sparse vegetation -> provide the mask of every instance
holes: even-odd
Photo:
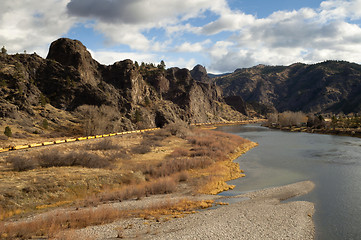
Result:
[[[8,137],[12,137],[12,131],[10,127],[8,126],[6,126],[4,132],[4,134]]]
[[[146,219],[159,219],[162,215],[175,216],[182,214],[191,214],[195,209],[206,208],[212,206],[213,201],[192,201],[185,199],[177,201],[164,201],[154,205],[148,206],[147,208],[135,210],[122,210],[109,206],[104,206],[93,209],[88,208],[74,211],[54,211],[48,214],[34,218],[28,221],[15,222],[7,224],[0,223],[0,235],[1,239],[28,239],[34,236],[46,236],[58,239],[58,237],[67,233],[58,233],[62,230],[76,229],[88,226],[109,223],[117,219],[122,218],[138,217]],[[72,234],[74,237],[76,234]]]
[[[326,115],[305,114],[300,112],[292,112],[288,111],[283,113],[276,113],[268,114],[268,119],[266,125],[272,127],[293,131],[300,131],[316,133],[337,134],[361,137],[361,117],[356,114],[343,115],[343,114],[334,115],[330,114]]]
[[[42,126],[44,129],[48,129],[49,128],[49,124],[47,120],[45,119],[44,118],[42,122]]]
[[[82,105],[76,109],[76,113],[83,119],[84,133],[86,135],[91,135],[108,133],[120,131],[119,127],[121,121],[121,117],[120,113],[116,111],[111,107],[105,105],[99,106],[101,107],[90,105]]]
[[[0,186],[0,204],[0,220],[27,211],[33,212],[37,209],[46,209],[73,203],[80,207],[94,206],[113,201],[121,201],[129,199],[138,199],[155,194],[165,194],[174,192],[179,190],[178,186],[180,181],[190,188],[194,188],[193,192],[199,190],[199,184],[213,186],[213,182],[225,181],[241,175],[231,174],[240,171],[237,164],[231,167],[224,167],[225,172],[217,173],[212,169],[221,169],[222,161],[231,159],[238,147],[248,141],[239,137],[219,132],[196,129],[192,129],[185,125],[169,124],[159,131],[149,133],[142,135],[134,135],[97,140],[72,147],[65,144],[60,148],[37,151],[26,155],[14,154],[5,159],[10,165],[12,171],[18,171],[16,180],[11,180],[11,172],[7,173],[2,180],[3,184],[7,182],[21,187]],[[143,214],[147,211],[132,212],[112,210],[107,210],[101,206],[94,209],[86,208],[73,212],[62,211],[57,213],[57,217],[35,218],[32,224],[23,222],[7,224],[2,233],[7,238],[17,237],[24,238],[31,236],[54,236],[61,230],[65,228],[76,228],[113,221],[119,218],[133,216],[141,214],[148,218],[153,214]],[[138,149],[142,146],[148,146],[151,150],[141,154],[134,154],[135,145]],[[166,206],[167,211],[172,211],[170,206]],[[44,228],[31,227],[36,225]],[[47,219],[44,224],[41,219]],[[26,181],[26,186],[21,185]],[[85,220],[83,215],[88,215]]]
[[[4,45],[1,49],[1,53],[4,55],[8,54],[7,53],[7,51]]]
[[[303,125],[306,125],[308,119],[306,115],[307,114],[305,114],[301,112],[297,112],[285,111],[287,112],[279,113],[272,113],[268,114],[268,120],[267,124],[270,126],[275,125],[282,127],[286,127],[297,126],[299,127]]]

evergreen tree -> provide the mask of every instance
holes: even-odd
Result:
[[[1,49],[1,53],[5,55],[6,53],[7,55],[7,51],[4,45]]]
[[[6,126],[5,129],[4,134],[8,137],[12,137],[12,132],[10,127],[8,126]]]
[[[164,61],[162,59],[160,63],[158,66],[158,68],[164,70],[166,66]]]

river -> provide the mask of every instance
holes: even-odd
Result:
[[[251,150],[236,160],[245,172],[246,177],[234,180],[228,183],[236,185],[235,189],[220,194],[225,195],[237,195],[244,192],[270,187],[284,185],[305,180],[312,180],[316,185],[315,189],[310,193],[304,196],[292,199],[293,200],[305,200],[315,203],[315,213],[313,217],[316,228],[316,239],[322,240],[339,239],[361,239],[361,139],[350,137],[281,131],[269,129],[258,125],[244,125],[240,126],[221,126],[218,130],[235,134],[259,143],[259,146]]]

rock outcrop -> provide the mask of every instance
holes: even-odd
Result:
[[[206,68],[203,66],[198,64],[190,72],[192,77],[196,80],[202,82],[209,83],[210,81],[210,77],[208,76]]]
[[[165,69],[161,67],[156,67],[152,64],[143,64],[139,66],[130,60],[123,60],[108,66],[103,65],[94,60],[83,44],[76,40],[61,38],[51,44],[46,60],[35,54],[0,55],[0,82],[1,86],[0,107],[0,117],[9,122],[16,122],[27,121],[30,128],[41,128],[41,122],[44,118],[52,122],[50,126],[55,127],[61,125],[61,122],[74,123],[83,123],[88,134],[100,133],[147,127],[158,127],[170,122],[183,121],[191,123],[198,122],[219,121],[224,119],[235,120],[244,117],[235,111],[231,114],[222,112],[222,105],[226,105],[223,99],[222,90],[214,85],[196,81],[191,75],[190,70],[175,68]],[[51,119],[48,119],[45,109],[48,105],[58,109],[58,116],[52,108]],[[64,121],[68,113],[73,117],[72,121]]]

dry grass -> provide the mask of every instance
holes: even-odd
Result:
[[[20,156],[18,155],[9,157],[6,161],[12,165],[14,171],[24,171],[34,169],[38,167],[48,168],[51,167],[76,166],[80,166],[90,168],[106,168],[111,166],[113,158],[108,158],[94,153],[83,151],[72,151],[67,153],[54,150],[48,150],[50,151],[45,151],[35,156]]]
[[[182,190],[185,186],[192,187],[201,192],[211,193],[216,189],[228,189],[224,181],[241,176],[239,166],[231,161],[243,151],[236,148],[249,142],[233,135],[207,130],[191,129],[173,124],[159,131],[144,135],[131,135],[120,138],[116,137],[102,140],[94,140],[90,143],[76,143],[54,148],[34,150],[24,157],[20,154],[7,158],[12,170],[6,170],[0,178],[0,218],[4,219],[13,215],[28,211],[41,210],[58,207],[76,202],[80,206],[97,206],[102,203],[132,199],[139,199],[154,194],[165,194],[178,191],[178,183],[183,181]],[[43,228],[34,229],[30,223],[7,224],[5,234],[12,237],[25,238],[24,236],[45,235],[52,236],[60,230],[68,228],[79,228],[83,226],[98,224],[124,217],[125,212],[119,213],[114,209],[108,210],[102,207],[93,208],[94,212],[87,210],[76,211],[76,215],[72,215],[68,212],[59,212],[56,218],[49,218],[47,223],[39,222],[33,226],[45,224]],[[150,151],[133,153],[133,148],[146,145],[150,147]],[[151,212],[149,216],[159,213],[161,215],[172,210],[169,206],[161,211]],[[24,228],[31,229],[30,233],[22,232]],[[0,158],[0,168],[7,169],[5,165],[1,166]],[[99,213],[94,209],[103,209]],[[89,217],[84,220],[83,215]],[[133,211],[130,215],[135,216]],[[204,189],[199,188],[206,185]]]
[[[168,200],[149,206],[145,209],[127,210],[122,210],[109,206],[103,206],[95,208],[90,208],[67,211],[54,211],[44,215],[36,217],[30,220],[9,223],[5,224],[0,222],[0,235],[2,239],[12,239],[16,238],[25,239],[31,238],[35,236],[57,237],[74,236],[74,232],[69,232],[61,233],[62,230],[83,228],[87,226],[103,224],[109,223],[121,218],[138,217],[150,220],[158,220],[163,216],[179,217],[181,215],[193,213],[195,209],[211,207],[214,202],[210,200],[206,201],[192,201],[185,199],[178,201],[168,201]]]

